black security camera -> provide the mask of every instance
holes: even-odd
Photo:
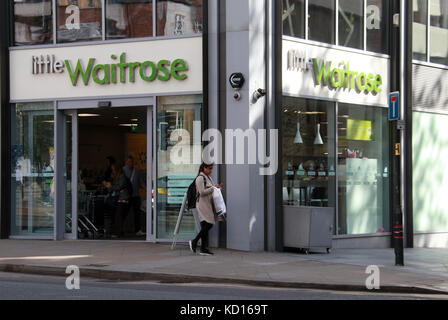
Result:
[[[264,97],[267,93],[268,92],[264,89],[259,88],[259,89],[256,90],[253,95],[253,98],[255,102],[259,100],[260,98]]]

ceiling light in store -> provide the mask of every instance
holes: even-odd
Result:
[[[298,144],[302,144],[303,142],[303,140],[301,136],[300,129],[300,121],[298,121],[297,124],[297,131],[294,141],[294,143]]]
[[[314,142],[315,145],[323,145],[323,141],[320,133],[320,124],[317,124],[317,135]]]
[[[137,121],[139,120],[137,119],[132,119],[130,121],[138,122]]]
[[[138,125],[136,124],[119,124],[119,126],[126,127],[133,127]]]
[[[44,120],[46,121],[42,121],[45,123],[54,123],[54,120]]]
[[[86,113],[82,113],[77,115],[80,117],[98,117],[102,115],[98,114],[94,114]]]

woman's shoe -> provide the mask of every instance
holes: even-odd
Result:
[[[193,240],[190,240],[189,242],[190,250],[194,253],[196,253],[196,242],[195,244]]]
[[[215,255],[207,249],[204,250],[201,250],[200,253],[200,255],[206,256],[210,256]]]

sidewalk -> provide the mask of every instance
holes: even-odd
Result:
[[[227,283],[296,288],[366,291],[365,282],[369,275],[364,272],[369,265],[377,265],[381,271],[381,292],[402,293],[444,293],[448,295],[448,249],[406,249],[405,254],[405,267],[394,267],[394,253],[392,249],[368,249],[362,250],[336,249],[330,254],[313,254],[307,255],[291,253],[251,252],[242,252],[224,249],[214,249],[215,256],[207,257],[192,254],[187,245],[179,244],[172,251],[169,244],[155,244],[139,242],[93,241],[0,240],[0,271],[8,271],[67,276],[64,269],[69,265],[80,266],[81,276],[115,280],[154,280],[173,283],[185,282]]]

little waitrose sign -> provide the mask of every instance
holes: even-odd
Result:
[[[117,84],[118,82],[124,84],[128,81],[134,83],[137,77],[146,82],[151,82],[156,80],[163,81],[167,81],[173,78],[180,81],[188,78],[185,73],[188,69],[187,64],[184,59],[177,59],[170,61],[165,59],[157,62],[150,61],[138,62],[126,62],[126,53],[122,53],[119,58],[114,54],[110,55],[111,63],[102,64],[98,64],[95,58],[89,58],[86,65],[80,58],[74,64],[70,59],[60,60],[56,59],[54,55],[32,56],[32,73],[35,75],[47,73],[62,73],[66,69],[73,86],[78,85],[80,78],[85,86],[88,86],[91,78],[94,83],[101,85]]]
[[[155,40],[151,41],[80,46],[14,50],[10,50],[10,59],[11,101],[53,99],[77,99],[87,97],[109,97],[118,96],[197,93],[202,91],[203,66],[202,55],[202,41],[200,37],[168,40]]]
[[[314,58],[313,61],[314,69],[313,67],[315,84],[327,86],[331,89],[355,89],[357,93],[376,94],[383,92],[381,87],[383,83],[382,76],[379,74],[360,72],[350,70],[350,62],[341,62],[340,64],[341,68],[332,68],[332,62],[321,61],[320,67],[318,59]]]
[[[335,100],[341,102],[368,105],[387,106],[387,101],[389,65],[389,59],[360,53],[311,45],[290,40],[283,40],[283,94],[308,98],[319,98]]]

